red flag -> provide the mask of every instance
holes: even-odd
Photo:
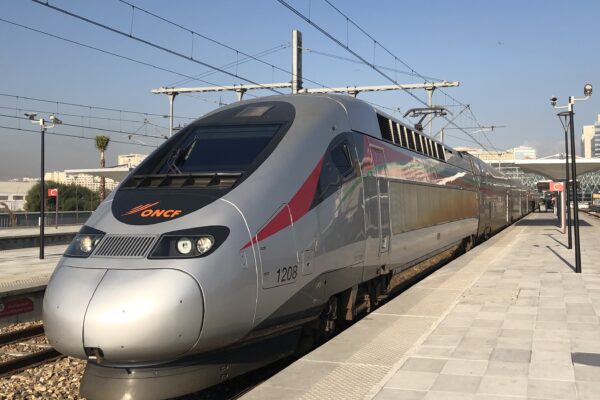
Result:
[[[564,186],[562,182],[550,182],[549,186],[549,190],[552,191],[562,192],[564,190]]]
[[[48,189],[48,194],[46,194],[50,197],[58,197],[58,188],[50,188],[52,189]]]

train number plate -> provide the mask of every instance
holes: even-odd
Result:
[[[276,269],[272,271],[268,271],[263,274],[263,287],[268,288],[292,283],[296,281],[299,273],[299,268],[296,264],[294,265],[281,267]]]

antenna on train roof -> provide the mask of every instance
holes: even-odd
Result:
[[[414,108],[410,109],[405,113],[403,117],[405,118],[408,116],[415,118],[421,116],[420,120],[414,125],[415,129],[416,129],[422,132],[423,128],[422,123],[425,118],[429,116],[430,117],[429,124],[434,117],[441,116],[446,116],[449,112],[452,116],[452,112],[442,106],[429,106],[431,107],[419,108]]]

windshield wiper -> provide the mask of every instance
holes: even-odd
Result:
[[[192,142],[184,148],[180,148],[171,156],[167,162],[167,166],[169,167],[170,172],[178,174],[182,174],[182,171],[177,167],[180,163],[187,160],[191,154],[198,140],[197,135]]]

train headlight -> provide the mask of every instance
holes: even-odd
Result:
[[[189,238],[185,237],[178,239],[176,245],[177,251],[183,255],[188,255],[192,252],[193,248],[192,242]]]
[[[82,235],[79,239],[79,248],[81,252],[87,254],[91,253],[94,247],[94,238],[90,235]]]
[[[148,258],[153,259],[184,258],[190,258],[207,256],[216,250],[225,240],[229,234],[229,228],[222,226],[206,226],[208,227],[195,228],[178,231],[170,232],[163,234],[155,245]]]
[[[196,242],[196,250],[197,250],[199,254],[203,254],[210,250],[212,247],[214,243],[214,238],[211,236],[205,236],[198,238]]]
[[[80,257],[85,258],[90,256],[104,235],[105,233],[89,227],[84,226],[72,241],[65,251],[64,255],[68,257]]]

